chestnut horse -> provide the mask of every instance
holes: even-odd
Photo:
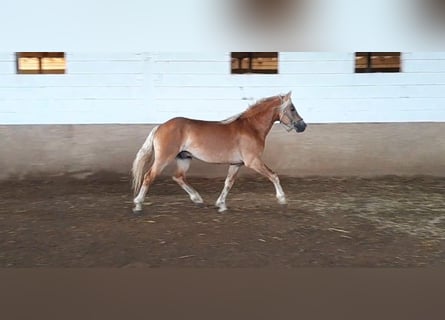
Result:
[[[134,198],[135,212],[142,210],[142,203],[150,185],[169,163],[176,159],[177,170],[173,178],[188,194],[194,203],[203,204],[203,200],[197,191],[187,183],[185,174],[189,168],[192,157],[209,163],[230,164],[223,190],[215,204],[219,212],[227,211],[226,198],[235,180],[237,173],[242,165],[252,169],[266,177],[273,183],[276,190],[276,196],[280,204],[286,204],[286,198],[277,175],[265,165],[261,158],[265,145],[265,140],[274,123],[278,121],[285,126],[288,131],[294,129],[298,132],[304,132],[306,124],[297,112],[291,99],[291,92],[285,95],[279,95],[263,99],[257,102],[242,113],[221,122],[213,121],[203,121],[179,117],[171,119],[164,123],[152,129],[145,142],[137,154],[132,167],[133,187],[136,197]],[[150,168],[145,173],[145,168],[151,164]]]

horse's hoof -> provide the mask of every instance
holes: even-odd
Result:
[[[200,203],[195,203],[195,205],[199,208],[204,208],[206,206],[204,202],[198,202]]]
[[[142,208],[133,208],[132,211],[134,214],[141,214],[143,212]]]
[[[226,207],[218,207],[218,213],[223,213],[227,211],[229,209]]]

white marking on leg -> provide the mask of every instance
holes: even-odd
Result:
[[[226,202],[226,198],[228,194],[234,183],[236,176],[237,172],[239,171],[240,165],[231,165],[228,170],[228,174],[225,180],[225,184],[223,189],[215,204],[215,205],[220,209],[217,211],[222,212],[227,210]]]
[[[226,198],[228,194],[228,189],[227,185],[225,185],[223,190],[221,194],[214,205],[218,207],[218,211],[221,212],[226,211],[227,209],[226,202]]]
[[[275,187],[276,191],[276,198],[277,198],[279,203],[281,204],[285,204],[287,203],[285,194],[281,186],[280,182],[279,177],[275,174],[273,178],[273,183]]]
[[[134,211],[138,211],[142,210],[142,204],[144,200],[146,193],[148,189],[147,186],[143,185],[142,186],[138,194],[134,199],[133,201],[135,205]]]

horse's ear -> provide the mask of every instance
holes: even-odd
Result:
[[[285,95],[285,99],[287,100],[291,98],[292,91],[290,91]]]
[[[290,100],[291,94],[292,92],[290,91],[286,94],[280,94],[280,97],[285,101],[286,101]]]

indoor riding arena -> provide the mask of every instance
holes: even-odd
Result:
[[[219,268],[234,267],[404,267],[443,266],[445,262],[445,106],[445,53],[420,53],[410,52],[379,54],[375,59],[362,53],[291,52],[269,53],[260,59],[254,52],[245,56],[241,53],[202,54],[182,53],[118,53],[105,57],[93,54],[65,53],[7,53],[0,54],[0,85],[6,94],[0,107],[0,268],[56,267],[120,267],[124,268],[201,267]],[[287,199],[287,206],[277,203],[274,186],[268,179],[243,166],[227,198],[228,211],[218,212],[215,203],[224,186],[228,164],[208,164],[194,158],[187,176],[190,184],[203,197],[204,205],[196,205],[172,178],[174,167],[169,165],[149,189],[141,212],[134,212],[130,170],[136,155],[153,127],[177,116],[217,121],[242,112],[256,101],[265,97],[291,92],[294,105],[308,125],[303,133],[289,132],[277,120],[266,140],[263,161],[278,175]],[[26,74],[28,59],[50,59],[59,73],[44,77]],[[244,72],[244,59],[250,59],[249,68],[259,68],[254,73]],[[372,67],[381,67],[381,72],[366,73]],[[375,66],[361,64],[376,60]]]
[[[1,248],[0,261],[2,267],[304,267],[312,266],[397,267],[437,266],[445,264],[445,214],[443,206],[445,179],[426,177],[409,178],[391,177],[370,179],[362,178],[283,178],[282,184],[288,195],[288,204],[285,208],[275,202],[272,187],[265,178],[241,178],[235,185],[229,198],[229,210],[221,214],[212,206],[224,181],[220,178],[214,179],[197,178],[192,180],[206,202],[204,207],[196,207],[171,179],[161,179],[153,188],[149,201],[141,214],[133,215],[128,177],[101,175],[84,180],[75,180],[63,178],[4,183],[0,186],[2,195],[0,214],[2,229],[0,234]]]

